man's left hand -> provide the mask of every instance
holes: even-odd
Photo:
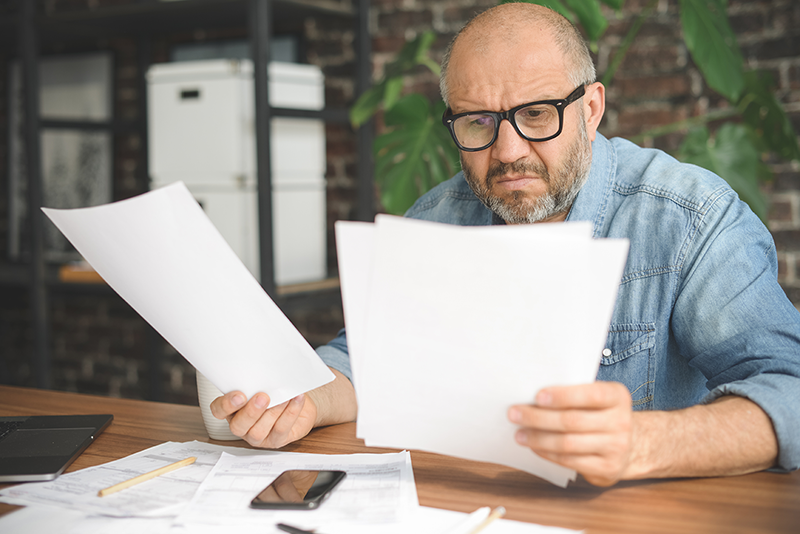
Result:
[[[584,385],[545,388],[537,393],[535,405],[517,405],[510,408],[508,414],[509,420],[520,426],[516,434],[516,442],[528,447],[539,456],[576,471],[593,484],[600,486],[609,486],[630,475],[629,470],[633,462],[634,442],[634,428],[631,396],[623,384],[612,382],[595,382]]]

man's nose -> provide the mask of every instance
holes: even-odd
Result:
[[[520,136],[508,120],[502,120],[499,127],[496,141],[491,147],[493,159],[507,163],[512,163],[523,158],[529,154],[530,150],[530,146],[529,142]]]

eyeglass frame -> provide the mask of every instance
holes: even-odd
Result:
[[[564,110],[567,106],[585,95],[585,84],[581,84],[564,99],[555,99],[534,101],[520,105],[503,112],[483,111],[471,111],[453,115],[451,110],[448,106],[442,117],[442,122],[448,129],[455,143],[460,150],[468,152],[475,152],[487,149],[493,145],[497,139],[502,120],[507,119],[519,136],[530,142],[544,142],[559,136],[563,129],[564,122],[563,118]],[[531,138],[522,133],[516,123],[514,116],[517,111],[529,106],[543,104],[553,105],[557,109],[559,120],[559,126],[557,132],[550,136],[542,138]],[[495,122],[494,132],[491,141],[479,148],[466,148],[458,141],[454,129],[454,122],[460,117],[478,114],[487,115],[492,117]]]

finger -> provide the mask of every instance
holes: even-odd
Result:
[[[301,394],[294,398],[271,408],[264,413],[248,432],[248,436],[253,443],[258,443],[261,447],[278,448],[292,441],[292,436],[295,432],[295,426],[300,416],[305,403],[305,395]]]
[[[519,429],[515,435],[515,440],[520,444],[528,447],[538,454],[548,453],[553,454],[580,455],[622,456],[626,455],[628,442],[624,434],[616,433],[566,433],[533,431],[526,429]]]
[[[238,391],[233,391],[213,400],[210,406],[211,411],[215,418],[220,419],[224,419],[239,410],[243,406],[244,406],[247,399],[245,395]]]
[[[517,405],[510,408],[508,412],[508,417],[511,422],[530,429],[554,432],[601,432],[620,425],[614,424],[613,411],[609,410],[584,410],[572,409],[562,410],[541,408],[537,406],[523,405]]]
[[[627,387],[620,383],[614,382],[597,382],[572,386],[557,386],[545,388],[538,392],[536,398],[536,405],[549,408],[571,408],[594,409],[605,409],[623,405],[630,406],[631,402]]]
[[[253,424],[245,437],[248,442],[255,446],[271,448],[276,448],[285,445],[288,441],[280,441],[286,436],[279,436],[275,429],[275,426],[285,413],[291,401],[286,401],[267,410],[258,421]]]
[[[301,394],[289,401],[274,424],[268,440],[270,447],[281,447],[290,442],[296,425],[305,403],[305,395]]]
[[[269,404],[269,396],[262,392],[258,392],[247,403],[234,414],[228,417],[229,425],[232,433],[237,436],[241,437],[245,437],[254,424],[263,416],[266,411]]]

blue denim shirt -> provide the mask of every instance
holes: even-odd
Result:
[[[761,222],[721,178],[703,169],[680,163],[661,151],[641,148],[620,138],[609,140],[598,134],[594,144],[591,172],[566,220],[592,222],[595,237],[629,238],[630,250],[597,379],[621,382],[629,388],[635,409],[669,410],[705,403],[724,395],[738,395],[755,401],[770,416],[779,440],[779,468],[790,470],[800,467],[800,315],[777,282],[777,260],[773,238]],[[473,194],[461,173],[422,196],[408,212],[407,217],[460,225],[486,225],[502,223]],[[350,376],[344,332],[318,352],[326,363]]]

